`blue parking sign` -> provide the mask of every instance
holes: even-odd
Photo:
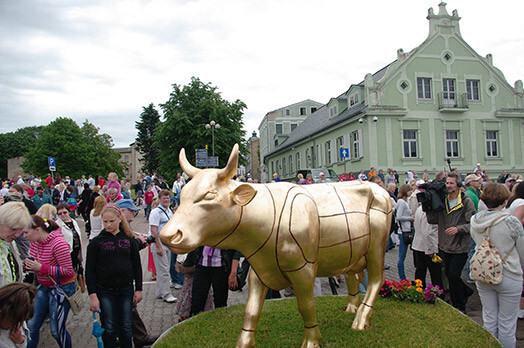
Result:
[[[341,146],[340,151],[340,158],[348,158],[349,156],[349,149],[347,148],[342,148]]]
[[[48,163],[50,167],[54,167],[56,166],[55,159],[54,157],[48,157]]]

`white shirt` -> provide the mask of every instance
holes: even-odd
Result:
[[[90,213],[91,232],[89,238],[90,240],[94,238],[99,235],[102,229],[104,228],[103,225],[101,214],[97,216],[92,215],[94,214],[94,208]]]
[[[159,233],[172,216],[173,214],[169,208],[166,208],[161,205],[160,205],[152,211],[149,218],[149,222],[150,226],[158,226],[157,234],[158,233]]]

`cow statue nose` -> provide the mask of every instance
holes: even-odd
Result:
[[[175,245],[179,243],[183,238],[183,234],[181,230],[177,230],[177,231],[170,239],[170,243],[173,245]]]

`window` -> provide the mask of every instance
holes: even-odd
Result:
[[[352,106],[358,103],[359,101],[359,95],[356,93],[350,96],[350,106]]]
[[[403,90],[404,90],[409,87],[409,86],[406,81],[403,81],[400,86]]]
[[[336,146],[338,153],[338,162],[341,162],[346,159],[341,157],[340,156],[340,149],[344,147],[344,138],[345,137],[341,136],[337,138],[336,142]]]
[[[128,155],[124,155],[124,162],[127,162],[125,163],[129,162],[129,156]]]
[[[287,173],[286,168],[286,161],[285,156],[283,159],[282,157],[281,164],[281,169],[282,167],[281,175],[285,175]]]
[[[325,153],[325,161],[326,165],[330,165],[331,163],[331,141],[326,141],[324,145]]]
[[[282,129],[282,124],[277,124],[275,125],[276,127],[276,134],[282,134],[283,128]]]
[[[417,156],[417,131],[415,130],[403,130],[403,140],[404,158],[416,158]]]
[[[317,108],[315,107],[311,107],[311,113],[313,113],[317,111]]]
[[[295,160],[296,168],[297,171],[301,169],[300,162],[300,154],[298,151],[295,156]]]
[[[306,107],[301,107],[300,110],[300,115],[306,115]]]
[[[466,82],[467,100],[472,101],[478,101],[480,100],[479,89],[480,81],[478,80],[466,80]]]
[[[290,110],[288,109],[285,110],[285,115],[288,116],[290,115]]]
[[[418,98],[421,99],[430,99],[432,98],[431,93],[431,79],[429,78],[417,78],[417,88]]]
[[[291,124],[291,133],[297,126],[297,124]]]
[[[329,116],[332,117],[337,115],[338,113],[337,109],[338,109],[336,104],[335,106],[331,107],[329,111]]]
[[[444,99],[453,100],[455,99],[455,80],[453,79],[443,79],[443,97]]]
[[[446,130],[446,154],[448,158],[459,157],[459,152],[458,133],[460,133],[456,130]]]
[[[352,142],[352,157],[354,158],[358,158],[362,157],[361,154],[361,134],[360,130],[359,130],[352,133],[351,134],[350,138]]]
[[[292,155],[289,155],[289,173],[293,173],[294,172],[293,167]]]
[[[322,161],[321,150],[320,144],[319,144],[315,147],[317,147],[317,161],[316,166],[319,167],[322,165]]]
[[[312,168],[312,161],[310,153],[310,149],[308,148],[305,153],[306,159],[306,167],[308,168]]]
[[[486,141],[487,157],[498,157],[498,146],[497,141],[498,135],[498,131],[486,131]]]
[[[275,139],[274,143],[275,147],[278,146],[278,139]]]

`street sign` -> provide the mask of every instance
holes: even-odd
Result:
[[[212,157],[213,156],[209,157],[208,158],[208,167],[218,167],[218,156]]]
[[[207,167],[208,165],[208,160],[207,149],[197,149],[195,150],[196,156],[196,166],[199,167]]]
[[[342,148],[341,146],[340,151],[340,158],[348,158],[349,156],[349,149],[347,148]]]
[[[56,167],[54,166],[49,166],[49,170],[52,172],[56,171]]]
[[[54,157],[48,157],[48,164],[50,167],[54,167],[56,166],[55,159]]]

